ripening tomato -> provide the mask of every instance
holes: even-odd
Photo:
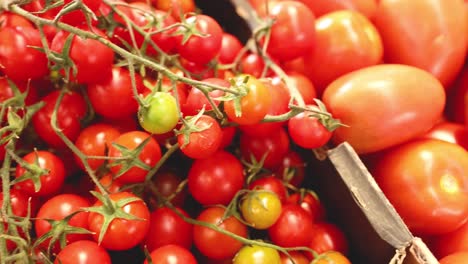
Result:
[[[143,129],[149,133],[156,134],[162,134],[167,133],[173,130],[176,126],[179,120],[179,115],[178,111],[177,102],[173,95],[167,92],[157,92],[153,94],[148,94],[145,98],[146,105],[141,105],[138,110],[138,120]]]
[[[466,252],[460,251],[462,252],[457,252],[447,256],[439,260],[439,263],[442,264],[453,264],[466,263],[467,260],[468,262],[468,252]]]
[[[227,205],[232,199],[238,191],[242,189],[244,182],[244,176],[243,167],[240,161],[232,154],[223,150],[219,150],[219,151],[204,159],[198,159],[194,161],[188,173],[188,186],[190,194],[194,197],[194,199],[203,205],[209,205],[222,204]]]
[[[279,252],[275,249],[269,247],[254,245],[246,245],[241,248],[234,258],[233,260],[233,264],[247,264],[245,263],[254,264],[280,264],[280,257]]]
[[[87,110],[87,105],[82,95],[76,92],[65,92],[60,102],[56,115],[56,121],[58,129],[60,129],[64,136],[73,142],[79,136],[81,127],[80,121],[85,117]],[[32,121],[35,131],[39,136],[42,139],[50,146],[58,148],[63,148],[67,145],[63,141],[57,134],[52,125],[52,115],[54,112],[55,106],[60,96],[60,90],[54,90],[41,99],[45,102],[45,106],[43,107],[33,116]]]
[[[399,63],[414,66],[426,70],[435,76],[447,89],[455,78],[464,63],[467,46],[466,22],[467,16],[464,1],[460,0],[447,0],[443,1],[425,0],[415,0],[411,1],[401,0],[382,0],[379,4],[375,16],[375,24],[383,40],[385,53],[385,61],[391,63]]]
[[[273,2],[268,5],[268,13],[264,9],[259,12],[261,17],[269,17],[275,20],[272,26],[268,44],[267,51],[272,57],[280,61],[284,61],[291,60],[304,55],[312,49],[315,48],[315,28],[312,26],[316,20],[313,12],[305,5],[298,1],[281,1],[277,2]]]
[[[460,227],[468,220],[468,152],[460,146],[442,141],[436,140],[415,140],[394,148],[383,154],[374,168],[373,173],[380,187],[412,232],[419,235],[430,235],[441,234],[453,231]]]
[[[111,146],[111,142],[115,140],[121,133],[115,128],[113,126],[101,123],[96,123],[85,128],[81,131],[77,138],[75,142],[75,146],[85,155],[90,156],[100,156],[104,157],[108,154],[106,152]],[[96,170],[104,163],[105,159],[86,159],[86,161],[92,170]],[[79,157],[75,155],[75,160],[82,170],[84,170],[85,166]]]
[[[196,15],[186,18],[185,23],[192,25],[196,28],[197,34],[201,34],[204,36],[195,35],[191,35],[185,43],[179,42],[177,49],[181,57],[189,61],[199,64],[205,64],[207,63],[217,56],[221,48],[223,30],[216,20],[206,15]]]
[[[93,241],[84,240],[80,240],[70,244],[63,248],[57,256],[53,264],[91,264],[95,263],[106,264],[112,264],[110,256],[106,250]]]
[[[34,223],[34,229],[37,237],[40,237],[51,230],[52,226],[46,219],[57,220],[62,220],[66,217],[81,210],[83,210],[90,206],[89,201],[82,197],[74,194],[61,194],[53,197],[44,203],[39,210],[36,216],[36,220]],[[85,211],[81,211],[73,216],[69,221],[67,225],[87,229],[88,227],[88,217],[89,213]],[[76,241],[82,240],[86,240],[90,238],[90,234],[66,234],[66,243],[69,244]],[[50,239],[47,239],[41,246],[47,248],[50,243]],[[53,247],[60,245],[57,240]]]
[[[32,47],[43,47],[41,40],[39,31],[35,28],[31,27],[0,27],[0,71],[4,73],[9,78],[16,81],[27,81],[30,79],[37,79],[45,76],[49,73],[48,66],[48,62],[46,54]]]
[[[75,35],[73,35],[68,55],[76,68],[76,77],[72,68],[67,71],[60,71],[64,76],[69,75],[70,79],[83,84],[91,84],[103,81],[109,78],[112,74],[111,70],[114,58],[114,54],[113,50],[96,40],[89,38],[85,38]],[[50,48],[53,52],[63,53],[64,46],[70,33],[66,31],[59,31],[52,41]],[[94,27],[88,29],[86,25],[80,28],[89,31],[103,38],[106,38],[105,34],[100,30]],[[113,102],[118,103],[118,100]]]
[[[220,260],[233,257],[241,248],[243,244],[235,239],[210,228],[198,225],[194,225],[194,243],[197,249],[205,256],[212,259]],[[219,207],[210,207],[203,210],[197,218],[198,221],[201,221],[216,225],[217,227],[233,233],[242,237],[247,237],[247,227],[233,216],[223,219],[226,209]]]
[[[192,253],[187,249],[183,247],[177,245],[169,244],[171,245],[166,245],[158,248],[151,252],[150,256],[153,264],[197,264],[196,260]],[[148,260],[145,260],[144,264],[149,264]]]
[[[402,143],[429,130],[441,117],[445,103],[445,92],[439,81],[427,72],[411,66],[389,64],[385,65],[371,66],[345,75],[337,79],[326,88],[322,99],[332,116],[350,127],[340,127],[334,131],[333,141],[337,144],[347,140],[359,154],[374,152]]]
[[[308,52],[304,59],[307,75],[315,86],[320,95],[327,85],[337,78],[352,71],[380,63],[383,56],[383,45],[379,33],[370,20],[363,15],[355,11],[345,10],[329,13],[317,19],[315,23],[316,35],[315,43],[316,47]]]
[[[328,251],[330,252],[326,252],[318,256],[316,260],[313,261],[314,264],[351,264],[350,260],[341,253],[334,251]]]
[[[270,191],[262,190],[254,190],[254,191],[247,193],[243,198],[240,205],[240,210],[243,218],[248,224],[256,229],[266,229],[273,225],[279,217],[281,212],[281,201],[276,193]]]
[[[109,197],[118,207],[118,209],[138,219],[125,219],[121,217],[114,218],[109,224],[107,230],[102,230],[104,222],[104,217],[101,213],[93,212],[89,212],[88,223],[89,231],[93,232],[93,239],[98,242],[101,232],[105,232],[100,245],[106,249],[113,250],[126,250],[136,246],[143,241],[149,228],[150,213],[144,201],[133,194],[128,192],[120,192],[118,193],[110,194]],[[92,207],[102,207],[103,205],[101,201],[97,201]],[[130,198],[137,198],[137,201],[125,202],[125,200]]]
[[[434,252],[435,256],[439,259],[454,253],[461,251],[468,251],[468,222],[462,226],[454,231],[438,236],[432,238],[429,244],[431,251]]]
[[[192,125],[196,130],[190,133],[187,138],[185,134],[180,134],[176,137],[181,150],[185,155],[193,159],[207,158],[212,155],[218,150],[221,143],[222,137],[222,133],[221,128],[217,120],[207,115],[201,115]],[[181,128],[181,132],[185,128],[185,124]]]
[[[308,6],[318,18],[331,12],[341,10],[353,10],[358,12],[364,15],[370,19],[373,19],[377,8],[377,0],[299,0]]]
[[[430,138],[437,139],[445,141],[456,144],[464,148],[468,151],[468,128],[465,126],[460,124],[449,122],[442,122],[437,124],[427,133],[422,138]]]
[[[113,141],[108,153],[108,157],[113,158],[119,158],[126,157],[130,159],[121,161],[114,159],[109,160],[110,170],[115,174],[118,181],[125,184],[128,183],[139,183],[144,181],[147,174],[150,169],[155,166],[162,156],[160,147],[154,138],[152,138],[150,134],[142,131],[132,131],[122,134]],[[127,164],[134,161],[133,165]],[[130,151],[133,153],[128,156]],[[142,168],[142,166],[146,166],[146,168]]]
[[[31,171],[19,165],[16,168],[15,176],[17,179],[24,176],[30,175],[32,178],[16,183],[15,188],[19,189],[32,196],[48,196],[57,193],[63,185],[66,175],[65,167],[61,159],[49,151],[34,151],[27,154],[23,157],[23,161],[35,166],[32,168],[37,171]],[[40,185],[36,187],[32,179],[39,179]],[[45,170],[45,174],[41,174],[36,170],[39,168]]]

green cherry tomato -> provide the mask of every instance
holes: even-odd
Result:
[[[280,256],[277,250],[270,248],[262,246],[254,245],[247,245],[242,248],[239,251],[236,255],[233,261],[233,264],[280,264]]]
[[[261,190],[248,193],[241,203],[240,207],[243,218],[248,223],[253,227],[257,229],[266,229],[273,225],[279,217],[281,213],[282,208],[280,199],[274,192]]]
[[[150,133],[157,134],[163,134],[169,132],[174,129],[177,124],[179,120],[179,116],[176,99],[169,93],[165,92],[156,92],[154,95],[150,94],[145,98],[146,106],[140,106],[138,113],[138,118],[139,122],[143,129]]]

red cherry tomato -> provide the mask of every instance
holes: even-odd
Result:
[[[227,33],[223,33],[222,38],[222,43],[221,48],[219,52],[218,59],[219,63],[224,64],[229,64],[234,63],[234,62],[237,57],[243,46],[241,42],[234,35]]]
[[[183,134],[179,134],[177,137],[178,144],[181,146],[181,151],[186,155],[191,158],[196,159],[207,158],[212,155],[218,150],[221,143],[222,138],[222,134],[221,128],[217,120],[207,115],[202,115],[198,120],[194,122],[194,126],[200,129],[204,129],[201,131],[197,131],[191,132],[187,139]],[[183,125],[181,129],[186,128]]]
[[[182,107],[183,114],[186,116],[191,116],[195,115],[204,108],[205,111],[213,110],[213,108],[205,96],[202,91],[194,87],[192,87],[187,96],[186,102]],[[230,83],[226,80],[218,78],[209,78],[203,80],[203,82],[227,88],[230,87]],[[224,92],[220,90],[214,90],[210,92],[209,91],[209,95],[217,107],[221,101],[215,99],[224,95]]]
[[[196,260],[192,253],[187,249],[183,247],[176,245],[166,245],[161,247],[154,250],[150,255],[153,264],[197,264]],[[150,263],[146,260],[145,260],[144,264]]]
[[[266,176],[268,177],[263,177],[255,180],[250,183],[248,187],[251,190],[257,189],[270,191],[275,193],[277,195],[281,202],[287,201],[286,200],[287,194],[287,190],[285,186],[282,181],[275,177],[271,176]]]
[[[61,251],[57,256],[53,264],[65,264],[63,263],[72,264],[91,264],[95,263],[106,264],[112,264],[111,259],[107,251],[96,243],[93,241],[82,240],[75,242],[68,245],[64,248]]]
[[[347,256],[349,247],[347,239],[345,235],[341,229],[337,226],[330,223],[323,222],[319,223],[314,223],[314,230],[311,234],[311,241],[308,246],[310,248],[319,254],[324,253],[328,251],[334,251],[342,253],[342,254]],[[311,259],[313,258],[312,254],[309,254]]]
[[[311,194],[310,192],[306,192],[306,193],[302,195],[298,192],[291,195],[287,198],[287,203],[295,204],[299,205],[307,212],[311,215],[315,223],[316,222],[324,221],[326,217],[326,211],[323,205],[316,195]]]

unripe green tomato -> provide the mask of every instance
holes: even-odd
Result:
[[[150,133],[155,134],[163,134],[172,131],[176,126],[179,120],[179,114],[176,101],[174,97],[169,93],[165,92],[157,92],[152,95],[150,94],[145,98],[146,106],[140,106],[138,113],[138,118],[139,122],[143,129]]]
[[[280,264],[280,256],[277,250],[272,248],[262,246],[254,245],[247,245],[242,247],[236,255],[233,260],[233,264]]]
[[[272,226],[276,222],[280,215],[282,210],[281,202],[279,198],[276,193],[270,191],[262,190],[257,191],[249,192],[246,196],[242,201],[240,206],[240,210],[245,221],[253,227],[257,229],[266,229]]]

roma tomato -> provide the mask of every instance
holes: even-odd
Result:
[[[418,67],[432,73],[447,89],[452,82],[464,64],[467,45],[466,22],[467,17],[464,1],[460,0],[448,0],[444,1],[422,0],[407,1],[403,0],[381,0],[378,6],[375,17],[375,23],[383,40],[385,52],[385,61],[389,63],[399,63]],[[421,28],[421,24],[426,25]]]
[[[204,36],[191,35],[185,43],[179,43],[178,50],[181,57],[197,64],[205,64],[207,63],[217,56],[221,48],[223,30],[216,20],[206,15],[195,15],[186,19],[186,23],[193,25],[197,30],[197,34],[203,34]]]
[[[111,72],[114,56],[113,50],[96,40],[89,38],[83,38],[74,34],[71,44],[68,55],[76,68],[76,76],[74,76],[74,71],[68,68],[68,72],[62,72],[66,77],[67,73],[71,79],[83,84],[91,84],[100,82],[105,80],[111,76]],[[51,50],[55,52],[62,53],[64,48],[65,43],[69,35],[69,33],[65,31],[59,31],[55,36],[51,44]],[[96,28],[87,29],[87,27],[83,27],[84,30],[89,30],[103,38],[106,38],[105,34],[100,30]],[[115,103],[119,101],[118,100],[113,102]]]
[[[95,263],[106,264],[112,264],[111,259],[109,255],[106,250],[93,241],[81,240],[70,244],[63,248],[57,256],[53,264],[91,264]]]
[[[61,194],[51,198],[44,203],[39,210],[36,216],[37,219],[34,224],[35,230],[37,237],[41,237],[46,233],[51,230],[52,226],[46,219],[57,220],[63,220],[65,217],[91,206],[88,200],[80,196],[73,194]],[[88,212],[83,211],[76,214],[69,220],[68,225],[88,229]],[[86,234],[66,234],[66,243],[69,244],[76,241],[89,239],[91,237]],[[47,241],[42,246],[46,248],[50,243],[50,239],[45,240]],[[57,240],[56,245],[59,245]]]
[[[280,257],[279,252],[275,249],[267,247],[254,245],[247,245],[242,247],[236,255],[233,260],[233,264],[243,264],[247,263],[254,264],[280,264]]]
[[[320,17],[331,12],[341,10],[353,10],[363,14],[370,19],[374,17],[377,7],[377,0],[299,0],[308,6],[313,12],[317,17]]]
[[[139,219],[125,219],[121,217],[117,217],[112,220],[106,230],[102,230],[104,222],[104,217],[101,213],[93,212],[89,212],[88,223],[89,231],[93,232],[93,239],[98,242],[101,232],[105,232],[100,245],[105,248],[111,250],[126,250],[136,246],[144,240],[149,228],[150,213],[144,201],[133,194],[128,192],[121,192],[119,193],[110,194],[109,196],[117,210],[121,210],[127,214],[128,214]],[[102,207],[103,205],[101,201],[97,201],[92,207]],[[130,198],[139,198],[135,201],[129,202],[124,201]]]
[[[63,135],[73,142],[79,136],[81,128],[81,124],[80,122],[85,116],[87,112],[87,108],[86,103],[82,95],[76,92],[65,92],[60,102],[57,112],[56,124],[63,134]],[[54,90],[41,99],[45,102],[45,106],[35,113],[32,119],[33,126],[39,137],[52,147],[63,148],[66,146],[62,139],[57,134],[51,124],[53,111],[54,113],[55,106],[60,96],[60,90]]]
[[[207,158],[212,155],[218,150],[222,140],[222,131],[218,121],[210,116],[206,115],[201,115],[197,120],[193,120],[192,127],[195,131],[190,132],[183,129],[191,129],[185,127],[185,125],[181,127],[181,131],[185,131],[177,136],[177,140],[182,152],[190,158],[195,159]],[[184,133],[189,133],[188,135]]]
[[[380,63],[383,56],[383,43],[377,30],[370,20],[363,15],[355,11],[344,10],[330,13],[318,18],[315,22],[316,35],[315,48],[309,51],[304,58],[305,66],[307,70],[307,75],[315,86],[320,95],[327,85],[337,78],[349,72]]]
[[[304,55],[310,50],[315,48],[315,28],[311,26],[315,21],[315,17],[311,10],[307,6],[300,2],[296,1],[281,1],[270,3],[268,12],[260,10],[259,15],[264,17],[268,16],[274,20],[271,30],[267,51],[272,57],[280,61],[284,61],[291,60]]]
[[[273,243],[282,247],[294,247],[307,246],[311,240],[311,235],[314,231],[313,226],[313,219],[307,212],[298,205],[291,204],[287,204],[282,206],[282,211],[279,218],[275,223],[275,224],[268,229],[268,234]]]
[[[466,263],[467,260],[468,262],[468,252],[456,252],[458,253],[454,253],[439,260],[439,263],[442,264],[451,264]]]
[[[435,256],[439,259],[460,251],[468,251],[468,222],[456,230],[439,236],[434,237],[431,241],[429,245],[432,252],[434,252]]]
[[[412,232],[419,235],[432,235],[441,234],[453,231],[462,226],[468,219],[468,152],[460,146],[437,140],[416,140],[391,149],[380,158],[373,171],[376,181]]]
[[[203,205],[209,205],[222,204],[227,205],[232,199],[238,191],[242,189],[244,182],[244,174],[241,162],[233,155],[225,151],[221,150],[207,158],[195,160],[190,169],[188,175],[188,185],[189,191],[196,201],[197,201]]]
[[[160,247],[172,244],[173,245],[177,245],[189,249],[191,248],[193,237],[193,226],[182,219],[178,214],[168,207],[160,207],[151,213],[150,218],[150,226],[145,239],[143,243],[150,252]],[[177,208],[179,212],[187,217],[190,217],[184,210]]]
[[[194,227],[194,243],[197,249],[205,256],[212,259],[220,260],[232,257],[240,250],[243,244],[235,239],[210,228],[196,225]],[[225,209],[220,207],[209,207],[201,212],[197,219],[197,220],[209,223],[217,226],[217,227],[233,233],[242,237],[247,237],[247,227],[233,216],[223,219],[225,213]]]
[[[468,128],[465,126],[460,124],[448,122],[443,122],[437,124],[427,133],[422,138],[428,138],[437,139],[448,142],[456,144],[464,148],[468,151]]]
[[[28,174],[32,174],[32,178],[16,183],[14,188],[20,189],[30,196],[48,196],[57,193],[63,185],[66,174],[65,168],[62,160],[51,152],[45,151],[34,151],[27,154],[23,157],[23,161],[32,165],[35,171],[31,171],[19,165],[16,168],[15,176],[17,179]],[[37,189],[32,179],[39,179],[40,184]],[[38,173],[37,169],[39,168],[45,170],[44,174]]]
[[[103,157],[107,155],[106,151],[111,147],[111,142],[115,140],[121,133],[115,128],[113,126],[101,123],[97,123],[89,126],[82,130],[78,136],[75,142],[75,146],[85,155],[90,156],[101,156]],[[86,159],[86,161],[92,170],[96,170],[104,163],[105,159]],[[85,170],[85,166],[79,157],[75,155],[75,160],[82,170]]]
[[[37,79],[45,76],[49,73],[48,66],[48,62],[46,54],[32,47],[42,47],[42,44],[39,31],[32,27],[0,27],[0,71],[4,73],[9,78],[16,81],[27,81],[30,79]]]
[[[280,216],[282,206],[281,201],[276,193],[270,191],[262,190],[256,190],[246,194],[242,200],[240,205],[240,209],[242,216],[246,222],[256,229],[266,229],[273,225]]]
[[[269,111],[271,104],[271,97],[267,87],[256,78],[250,75],[238,75],[232,79],[232,81],[243,95],[241,98],[236,98],[232,100],[225,102],[224,107],[225,112],[229,119],[240,125],[250,125],[259,123]],[[240,112],[236,111],[235,104],[236,104],[234,100],[240,100]]]
[[[429,130],[441,117],[445,103],[445,95],[443,87],[438,80],[428,73],[415,67],[402,65],[389,65],[371,66],[345,75],[332,82],[326,89],[322,98],[328,110],[334,117],[350,127],[340,127],[334,131],[333,141],[337,144],[347,140],[359,154],[374,152],[402,143]]]
[[[153,264],[198,264],[195,258],[189,250],[183,247],[176,245],[166,245],[152,251],[150,255]],[[148,260],[145,260],[144,264],[149,264]]]
[[[108,77],[100,82],[94,84],[90,84],[87,89],[87,93],[94,110],[100,115],[106,118],[115,119],[124,119],[137,113],[138,105],[133,92],[130,72],[122,67],[113,67]],[[138,93],[144,93],[145,87],[140,75],[135,74],[135,85]]]
[[[172,94],[165,92],[155,92],[157,93],[147,95],[145,99],[147,106],[140,106],[138,113],[138,120],[140,124],[148,133],[161,134],[167,133],[173,130],[176,126],[179,120],[179,116],[177,104],[176,100]]]
[[[152,138],[150,134],[142,131],[131,131],[122,134],[113,141],[108,153],[108,157],[113,158],[129,157],[131,162],[137,162],[140,164],[127,167],[126,160],[122,163],[117,160],[119,159],[112,159],[109,161],[110,169],[116,176],[119,182],[126,184],[127,183],[139,183],[144,181],[149,169],[155,166],[162,156],[160,147],[154,138]]]

